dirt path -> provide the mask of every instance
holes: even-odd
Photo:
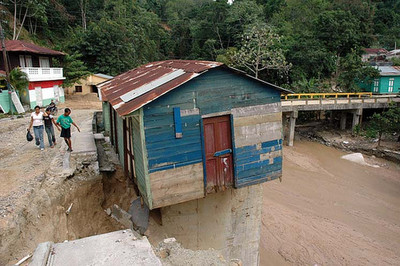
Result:
[[[100,175],[93,175],[82,170],[72,178],[66,179],[60,175],[58,165],[62,167],[63,155],[66,149],[66,144],[57,136],[58,145],[51,150],[46,139],[45,151],[40,151],[32,142],[28,143],[25,139],[26,130],[29,121],[29,117],[19,119],[0,121],[0,138],[7,141],[0,142],[0,164],[2,168],[0,172],[0,241],[0,265],[14,263],[27,254],[31,254],[39,243],[47,241],[59,242],[112,231],[120,229],[120,225],[114,221],[104,212],[104,208],[110,207],[112,203],[122,204],[123,199],[130,196],[123,180],[115,180],[122,172],[106,178]],[[78,125],[86,125],[91,123],[94,110],[89,109],[83,110],[73,109],[72,117]],[[107,195],[104,186],[108,189],[118,189],[122,191],[117,198]],[[73,204],[73,212],[66,214],[66,209]],[[55,172],[46,171],[50,168]]]
[[[344,152],[317,143],[300,141],[295,143],[295,147],[284,147],[284,170],[282,183],[276,182],[267,182],[264,186],[264,203],[262,223],[261,250],[261,265],[399,265],[400,259],[400,166],[378,159],[369,159],[370,163],[381,165],[380,169],[360,165],[341,159]]]
[[[50,149],[46,133],[44,133],[45,146],[45,150],[41,151],[35,145],[34,141],[30,142],[26,142],[26,130],[29,124],[29,117],[25,117],[12,120],[6,120],[0,121],[0,139],[3,139],[0,143],[0,164],[2,168],[0,172],[0,204],[0,217],[3,217],[14,210],[14,202],[30,189],[32,184],[36,179],[40,178],[47,169],[51,161],[61,149],[65,149],[63,141],[59,136],[59,132],[56,130],[57,145]],[[78,126],[80,122],[91,118],[95,110],[73,110],[71,116]],[[77,129],[73,128],[72,133]]]

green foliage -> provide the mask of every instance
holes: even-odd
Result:
[[[245,70],[251,72],[257,79],[260,72],[267,69],[271,69],[283,71],[287,71],[291,67],[287,64],[280,42],[280,36],[276,34],[273,28],[265,24],[256,24],[249,27],[242,36],[242,40],[240,49],[235,54],[233,58],[235,65],[245,68]]]
[[[299,80],[293,83],[291,87],[292,90],[296,92],[294,93],[315,93],[322,92],[321,89],[323,86],[319,80],[312,78],[308,80],[304,78],[301,80]]]
[[[391,60],[394,66],[400,66],[400,58],[392,58]]]
[[[374,78],[379,77],[379,71],[372,67],[364,64],[361,60],[360,56],[356,52],[352,51],[352,53],[347,54],[345,57],[340,59],[339,73],[338,82],[338,87],[344,92],[358,92],[361,90],[360,83],[366,84],[370,84],[373,82]]]
[[[22,93],[23,90],[27,89],[29,84],[28,77],[26,73],[21,71],[19,68],[14,68],[9,74],[9,80],[11,85],[14,89],[20,93]]]
[[[62,63],[64,70],[65,76],[66,78],[63,83],[65,87],[69,87],[80,80],[80,79],[85,77],[91,74],[87,69],[87,68],[84,64],[84,62],[80,60],[81,56],[83,55],[75,53],[71,55],[67,54],[64,58],[64,59]]]
[[[29,38],[42,45],[53,46],[71,55],[81,55],[77,59],[66,58],[70,65],[64,72],[67,77],[67,82],[74,80],[86,66],[88,71],[115,75],[149,61],[169,59],[189,59],[216,60],[243,68],[250,73],[271,82],[305,91],[324,90],[323,84],[331,83],[331,88],[336,83],[342,91],[359,91],[357,83],[368,83],[374,75],[373,71],[360,63],[361,48],[373,46],[391,49],[400,44],[400,0],[381,1],[357,0],[236,0],[229,4],[224,0],[53,0],[11,0],[4,2],[6,15],[2,19],[16,15],[17,27],[14,33],[12,19],[4,27],[9,38],[21,31],[19,37],[23,39]],[[254,25],[259,25],[260,32],[269,32],[267,36],[268,52],[254,50],[249,47],[265,47],[261,44],[251,43],[250,39],[256,40],[254,35],[248,40],[244,40],[241,36],[251,36],[249,31]],[[241,56],[252,52],[258,52],[252,57],[260,59],[257,67],[257,59]],[[240,60],[234,61],[234,52],[239,56]],[[18,4],[15,14],[14,1]]]
[[[369,136],[378,136],[378,147],[380,144],[383,134],[400,133],[400,107],[392,103],[388,110],[381,113],[374,113],[368,125],[367,130]]]
[[[361,128],[360,124],[358,124],[354,127],[353,131],[353,134],[357,136],[359,136],[361,132]]]

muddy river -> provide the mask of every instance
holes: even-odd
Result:
[[[399,265],[400,259],[400,166],[383,160],[372,158],[366,158],[368,163],[380,165],[379,168],[364,166],[340,158],[346,153],[317,143],[300,141],[295,143],[294,147],[284,147],[284,166],[282,182],[276,181],[264,183],[264,201],[261,242],[261,265]]]

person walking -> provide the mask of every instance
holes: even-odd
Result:
[[[28,128],[28,131],[30,131],[33,125],[33,127],[35,138],[36,146],[40,148],[43,152],[44,148],[43,131],[43,112],[40,111],[40,107],[39,106],[35,106],[34,110],[35,110],[31,115],[31,119],[30,124]]]
[[[71,133],[71,129],[70,131],[71,124],[75,126],[79,132],[81,132],[80,131],[79,127],[75,124],[70,116],[71,112],[72,111],[68,108],[65,108],[64,113],[64,114],[58,117],[57,121],[57,125],[61,126],[61,133],[60,137],[63,137],[68,147],[67,151],[72,152]]]
[[[47,107],[45,113],[43,114],[44,126],[46,132],[48,137],[49,144],[51,148],[54,148],[54,145],[56,145],[56,141],[55,136],[53,124],[56,126],[59,131],[60,131],[60,129],[58,125],[56,123],[54,119],[53,115],[51,115],[51,108]]]

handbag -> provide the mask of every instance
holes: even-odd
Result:
[[[29,142],[33,140],[33,137],[29,130],[27,130],[27,133],[26,138],[28,142],[29,140]]]

